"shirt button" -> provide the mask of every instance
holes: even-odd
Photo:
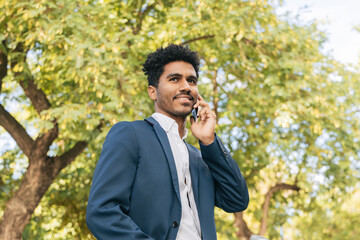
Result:
[[[177,221],[174,221],[172,225],[173,228],[177,228],[178,226],[178,225]]]

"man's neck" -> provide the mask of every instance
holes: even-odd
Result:
[[[170,116],[161,112],[156,111],[156,112],[164,115],[172,119],[176,122],[178,126],[178,131],[181,139],[182,138],[183,138],[185,134],[186,124],[186,122],[187,116]]]
[[[180,120],[178,120],[174,119],[178,125],[178,129],[181,140],[183,138],[185,134],[186,122],[186,117]]]

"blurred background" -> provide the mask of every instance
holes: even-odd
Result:
[[[197,0],[176,1],[160,0],[58,0],[14,1],[0,0],[0,239],[94,239],[85,224],[85,211],[93,173],[107,132],[118,121],[144,119],[154,111],[153,104],[147,96],[147,81],[141,70],[147,54],[170,43],[184,44],[200,53],[201,67],[199,90],[213,108],[218,118],[217,131],[237,162],[248,183],[251,204],[245,212],[230,214],[215,208],[218,238],[248,240],[253,234],[272,239],[356,239],[360,234],[360,191],[359,187],[360,169],[359,119],[360,115],[359,53],[360,49],[360,16],[357,12],[360,4],[355,1]],[[187,141],[196,145],[195,137],[189,135]]]

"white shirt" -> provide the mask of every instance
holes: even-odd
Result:
[[[187,135],[188,131],[189,130],[185,129],[185,133],[183,138],[181,139],[179,134],[178,125],[175,120],[160,113],[155,113],[151,116],[157,121],[167,134],[168,138],[175,162],[177,172],[180,194],[182,210],[182,214],[178,232],[176,240],[200,240],[201,232],[200,225],[197,208],[195,202],[191,183],[191,179],[189,167],[189,156],[187,148],[183,140]]]

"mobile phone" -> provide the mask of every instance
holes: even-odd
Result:
[[[198,108],[194,108],[191,113],[194,118],[194,119],[196,123],[197,118]]]

